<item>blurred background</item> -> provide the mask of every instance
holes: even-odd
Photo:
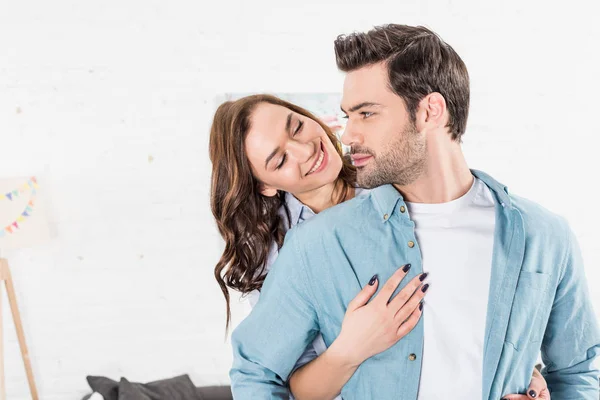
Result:
[[[212,273],[223,247],[209,208],[210,170],[207,135],[218,97],[226,93],[266,92],[277,93],[340,93],[344,76],[336,70],[332,43],[337,35],[386,23],[423,24],[440,34],[464,59],[471,77],[471,112],[463,146],[470,166],[492,174],[517,194],[529,198],[566,217],[580,240],[596,311],[600,317],[600,213],[598,203],[599,144],[600,32],[597,1],[510,1],[493,2],[439,0],[301,1],[94,1],[0,1],[0,177],[36,175],[44,183],[52,240],[35,248],[3,252],[10,262],[40,397],[49,400],[80,398],[90,391],[84,376],[92,374],[144,382],[188,373],[196,385],[229,384],[228,372],[232,359],[229,339],[225,334],[225,303]],[[9,312],[4,312],[6,385],[9,399],[28,399],[28,386]],[[246,315],[248,307],[233,297],[233,327]]]

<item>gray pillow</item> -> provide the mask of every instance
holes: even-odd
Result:
[[[201,400],[233,400],[232,394],[230,386],[209,386],[205,387],[201,387],[197,388],[198,393]]]
[[[156,381],[144,384],[142,383],[131,382],[124,378],[117,382],[105,377],[88,376],[87,380],[92,390],[102,395],[105,400],[204,400],[197,392],[196,388],[188,375],[182,375],[173,378]]]

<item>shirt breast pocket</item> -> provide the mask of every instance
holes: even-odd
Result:
[[[544,313],[540,310],[546,293],[550,275],[545,273],[529,271],[521,271],[518,281],[510,315],[506,341],[510,343],[519,351],[530,344],[541,342],[543,338],[545,327],[542,316]]]

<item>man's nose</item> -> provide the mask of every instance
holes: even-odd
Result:
[[[362,135],[360,135],[354,124],[353,124],[349,119],[341,138],[342,143],[347,146],[351,146],[357,144],[362,144]]]

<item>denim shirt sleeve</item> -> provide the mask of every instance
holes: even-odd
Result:
[[[312,342],[319,331],[316,312],[314,306],[304,265],[296,244],[294,232],[290,231],[286,237],[285,244],[267,277],[263,286],[260,300],[249,314],[232,333],[233,364],[230,374],[233,395],[236,400],[253,399],[288,399],[289,394],[286,382],[298,359]]]
[[[291,374],[295,371],[313,360],[319,356],[313,344],[311,343],[305,350],[296,363]],[[277,244],[273,243],[268,256],[266,265],[267,265],[266,271],[268,272],[278,256],[278,249]],[[260,291],[255,290],[248,294],[247,299],[252,310],[255,307],[259,300],[260,296]]]
[[[271,268],[278,256],[279,250],[277,244],[274,240],[271,244],[268,256],[266,261],[264,274],[268,274]],[[247,296],[248,302],[252,310],[256,305],[260,297],[260,291],[256,290],[250,292]]]
[[[594,365],[594,360],[600,353],[600,332],[597,320],[590,298],[584,274],[583,262],[577,240],[567,225],[568,238],[565,242],[567,249],[563,268],[556,292],[548,324],[541,348],[543,361],[546,366],[542,371],[551,392],[552,400],[579,399],[599,400],[599,371]]]
[[[294,366],[290,376],[298,369],[310,362],[318,357],[318,354],[314,346],[311,342],[307,347]],[[260,291],[254,289],[248,296],[249,303],[252,310],[258,302],[260,297]],[[295,398],[291,392],[288,397],[293,400]]]

